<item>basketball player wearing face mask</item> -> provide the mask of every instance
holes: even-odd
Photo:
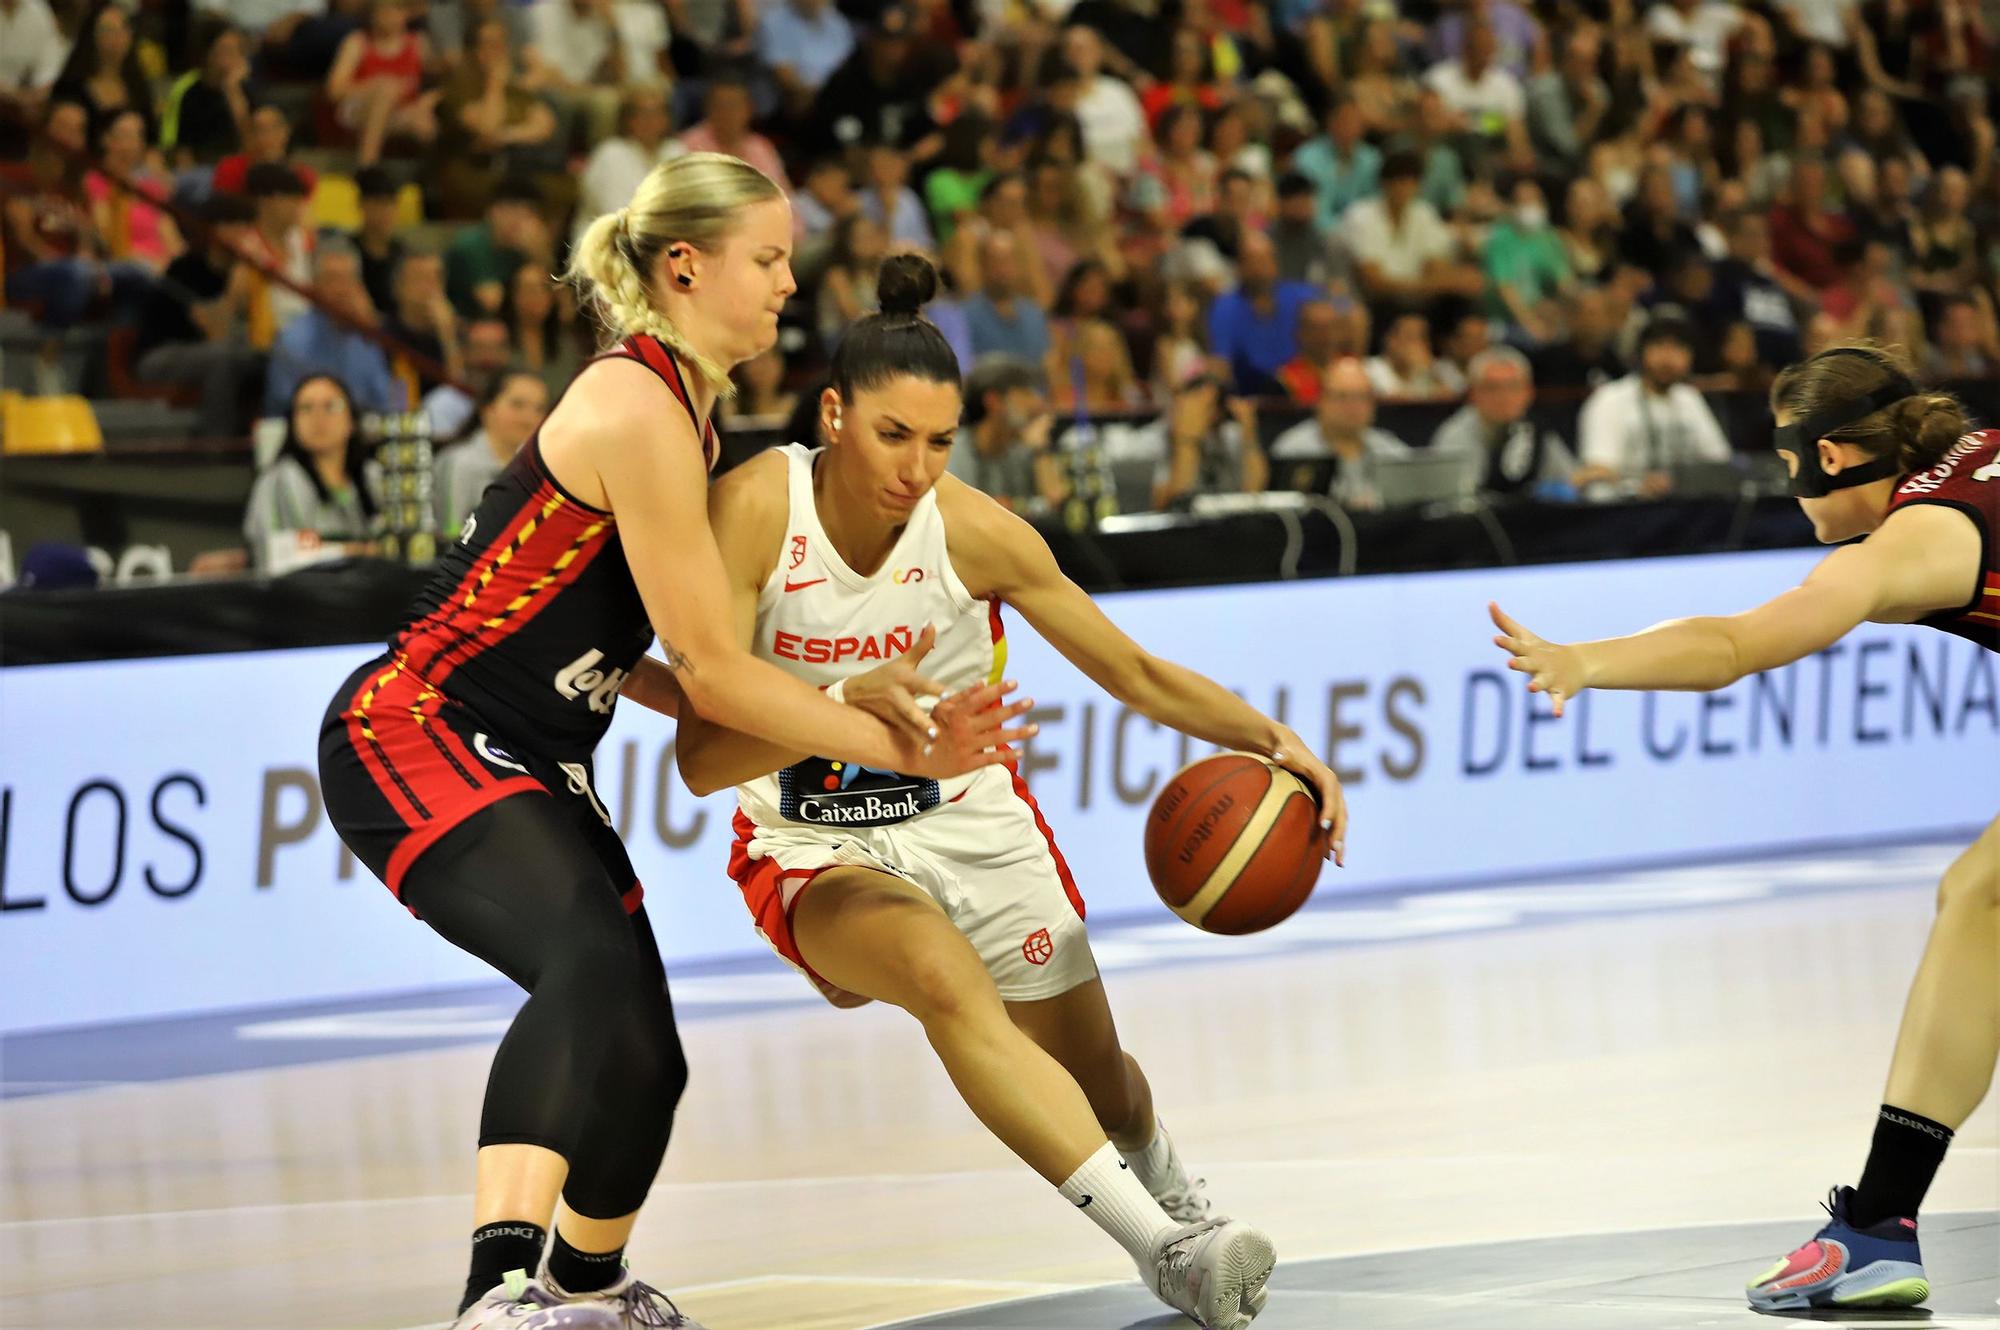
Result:
[[[1901,362],[1871,345],[1830,348],[1781,373],[1772,389],[1777,448],[1791,470],[1793,489],[1821,541],[1846,544],[1817,566],[1801,586],[1741,615],[1674,620],[1625,638],[1565,645],[1544,640],[1493,607],[1498,643],[1561,715],[1565,701],[1585,688],[1713,690],[1824,650],[1864,622],[1928,625],[2000,653],[2000,429],[1967,433],[1964,412],[1952,397],[1919,389]],[[1938,892],[1936,918],[1906,1006],[1869,1154],[1857,1186],[1835,1188],[1826,1207],[1831,1218],[1816,1236],[1749,1284],[1748,1301],[1759,1311],[1914,1306],[1930,1295],[1918,1244],[1916,1215],[1955,1133],[1989,1090],[2000,1049],[2000,819],[1996,819],[1946,871]],[[2000,799],[2000,759],[1986,766],[1987,790]]]
[[[1268,1237],[1244,1223],[1217,1218],[1156,1120],[1146,1076],[1121,1048],[1083,925],[1083,904],[1043,817],[1020,779],[1001,769],[942,781],[831,760],[684,715],[677,743],[683,776],[697,793],[737,785],[741,808],[731,869],[764,937],[839,1006],[884,999],[915,1016],[966,1102],[995,1135],[1125,1248],[1159,1298],[1212,1330],[1238,1330],[1262,1309],[1275,1254]],[[1149,655],[1117,629],[1061,571],[1034,529],[946,471],[962,409],[959,365],[940,332],[917,312],[937,284],[925,259],[899,255],[882,266],[881,311],[849,327],[837,349],[820,417],[826,449],[777,448],[722,478],[711,497],[711,516],[728,574],[739,640],[757,656],[864,709],[917,730],[970,704],[949,696],[927,717],[917,698],[1000,679],[1006,659],[1001,605],[1011,605],[1082,671],[1143,716],[1206,741],[1267,754],[1302,778],[1321,803],[1326,850],[1340,854],[1347,820],[1339,782],[1295,734],[1204,677]],[[916,680],[870,664],[893,656],[916,663]]]

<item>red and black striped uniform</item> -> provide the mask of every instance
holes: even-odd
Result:
[[[322,724],[321,769],[327,808],[345,842],[397,894],[416,856],[476,811],[517,793],[546,793],[569,805],[635,910],[640,893],[622,848],[591,791],[590,757],[610,724],[620,686],[655,636],[620,543],[615,516],[568,495],[543,464],[537,432],[486,491],[385,654],[354,673],[336,696]],[[673,356],[651,337],[634,336],[607,355],[635,359],[658,375],[693,418],[711,467],[717,450],[713,428],[696,417],[685,379]]]
[[[1979,581],[1966,605],[1928,616],[1919,622],[1966,638],[1991,651],[2000,652],[2000,428],[1967,434],[1937,465],[1907,478],[1896,487],[1890,511],[1923,504],[1946,506],[1965,513],[1979,530],[1982,550]]]

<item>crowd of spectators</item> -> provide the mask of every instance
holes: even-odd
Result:
[[[1464,493],[1662,496],[1686,468],[1727,463],[1733,450],[1704,393],[1760,394],[1778,367],[1821,345],[1860,336],[1903,347],[1936,380],[2000,375],[2000,167],[1996,167],[1996,0],[544,0],[0,0],[0,193],[7,299],[51,338],[90,320],[132,330],[117,346],[137,382],[195,405],[207,431],[242,433],[253,415],[290,417],[294,467],[316,455],[298,413],[331,380],[350,413],[425,408],[440,439],[460,438],[453,493],[513,446],[593,348],[595,331],[554,281],[571,237],[666,157],[703,149],[743,156],[792,192],[800,289],[780,349],[741,368],[735,427],[808,420],[820,368],[848,322],[870,307],[882,257],[914,249],[935,257],[946,283],[930,312],[970,372],[958,471],[1026,510],[1151,506],[1213,491],[1310,488],[1362,509],[1384,502],[1382,476],[1413,460],[1459,457]],[[1435,437],[1397,437],[1377,405],[1439,402]],[[1567,437],[1535,409],[1560,398],[1576,403]],[[290,495],[332,503],[325,477]]]

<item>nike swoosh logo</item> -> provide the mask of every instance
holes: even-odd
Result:
[[[788,593],[808,588],[829,580],[823,577],[796,583],[786,580],[783,585],[783,590]]]
[[[1076,1203],[1078,1208],[1087,1208],[1092,1202],[1094,1198],[1091,1194],[1084,1194],[1081,1199]]]

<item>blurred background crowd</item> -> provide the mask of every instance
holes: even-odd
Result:
[[[1824,344],[1862,336],[1904,348],[1929,380],[1975,384],[2000,377],[2000,218],[1994,0],[531,0],[0,0],[0,341],[11,450],[32,446],[35,399],[83,397],[104,433],[266,442],[241,545],[196,562],[206,572],[368,549],[382,503],[361,422],[368,414],[422,411],[437,446],[433,526],[449,533],[598,344],[599,331],[554,278],[581,226],[624,203],[653,163],[693,149],[735,153],[785,185],[795,206],[797,292],[776,349],[739,370],[739,392],[721,408],[735,457],[779,439],[808,439],[828,351],[872,299],[882,257],[916,249],[939,263],[946,289],[929,310],[968,368],[967,417],[951,469],[1025,512],[1076,525],[1219,493],[1305,492],[1357,512],[1459,496],[1648,500],[1741,468],[1769,442],[1763,392],[1776,368]]]

